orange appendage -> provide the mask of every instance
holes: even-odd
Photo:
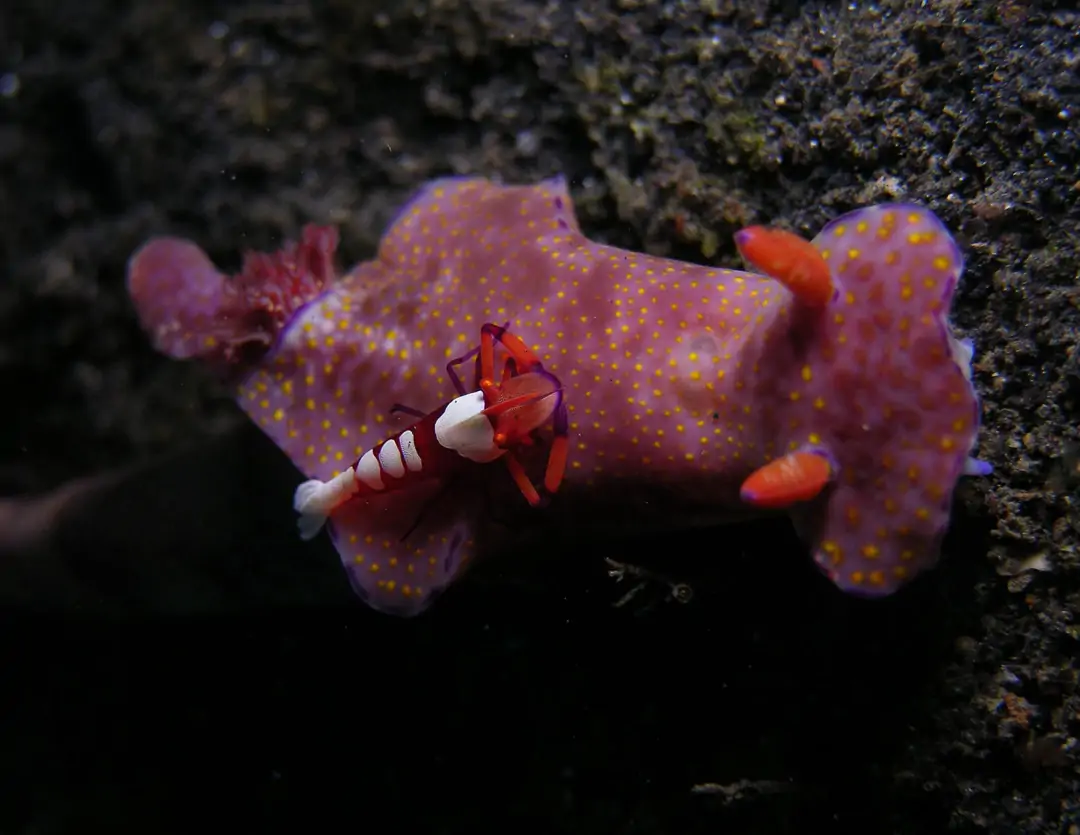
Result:
[[[744,259],[751,265],[784,285],[803,303],[812,307],[822,307],[832,299],[834,289],[828,265],[813,244],[790,232],[758,226],[741,229],[734,237],[736,245]]]
[[[494,344],[496,340],[502,344],[511,359],[513,359],[518,373],[528,372],[541,365],[539,360],[522,339],[500,326],[487,322],[481,327],[480,364],[480,376],[485,380],[496,380],[495,367]],[[508,361],[504,358],[501,376],[505,381]]]
[[[554,420],[555,436],[549,453],[544,482],[545,490],[553,493],[561,483],[568,458],[567,419],[561,383],[555,376],[547,372],[525,342],[504,328],[490,322],[481,327],[480,360],[480,386],[486,400],[483,414],[492,421],[495,445],[507,451],[503,458],[512,477],[527,501],[534,506],[540,503],[540,495],[511,449],[515,445],[533,445],[532,433],[546,423]],[[500,366],[496,374],[495,341],[502,345],[507,353],[499,358]]]
[[[811,452],[795,452],[773,461],[752,473],[743,483],[740,494],[743,501],[763,509],[776,509],[785,508],[795,503],[811,499],[818,495],[832,477],[832,468],[825,456]]]
[[[569,439],[565,436],[557,436],[553,439],[550,451],[544,481],[544,487],[550,493],[555,493],[561,484],[568,458],[569,448]]]
[[[512,452],[508,452],[503,458],[510,473],[514,481],[530,505],[535,506],[540,503],[540,497],[521,464]]]

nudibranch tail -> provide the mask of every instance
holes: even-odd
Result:
[[[829,307],[820,334],[815,378],[822,388],[808,393],[821,407],[822,445],[836,456],[839,473],[835,487],[810,515],[815,560],[843,590],[872,595],[888,594],[937,560],[940,541],[948,523],[953,491],[962,474],[986,474],[987,466],[970,457],[979,430],[979,400],[970,380],[970,346],[953,337],[947,318],[963,263],[955,242],[933,213],[917,205],[893,204],[862,209],[831,222],[814,241],[841,291]]]
[[[227,376],[240,376],[270,350],[276,338],[296,312],[326,289],[334,277],[333,257],[339,237],[333,227],[307,226],[299,243],[287,242],[279,253],[246,253],[242,271],[231,279],[220,273],[203,250],[191,241],[170,237],[152,238],[130,258],[127,277],[128,289],[143,328],[149,332],[157,349],[176,359],[202,359]]]
[[[178,360],[204,356],[213,347],[222,333],[230,330],[230,324],[219,320],[226,277],[218,271],[203,250],[192,241],[171,237],[159,237],[151,239],[137,250],[128,262],[127,286],[142,326],[150,336],[156,349]]]

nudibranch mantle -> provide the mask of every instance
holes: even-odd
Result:
[[[980,405],[970,380],[971,343],[953,338],[946,318],[963,262],[954,240],[930,210],[913,204],[880,205],[852,212],[828,224],[812,242],[829,267],[837,291],[824,309],[808,310],[776,281],[763,275],[681,262],[594,243],[581,233],[562,177],[527,186],[504,186],[474,177],[431,182],[408,203],[382,239],[377,256],[326,287],[316,286],[239,386],[239,403],[307,477],[330,480],[360,453],[400,428],[387,414],[394,402],[427,409],[454,396],[443,366],[472,347],[480,322],[508,322],[563,384],[571,423],[567,484],[600,489],[609,484],[661,484],[716,505],[739,505],[739,485],[759,467],[796,450],[813,450],[827,456],[836,477],[818,497],[792,510],[819,566],[847,592],[887,595],[936,561],[958,477],[989,470],[969,456],[976,442]],[[420,612],[458,575],[476,548],[482,503],[466,492],[428,502],[439,491],[433,486],[348,504],[330,516],[331,533],[355,589],[373,608],[406,616]],[[128,277],[144,326],[153,333],[176,333],[188,357],[205,321],[206,289],[187,299],[161,251],[146,259],[149,244],[133,258]],[[174,293],[172,308],[146,301],[155,282]],[[140,256],[153,263],[161,278],[141,276]],[[418,529],[402,540],[423,507]],[[187,307],[198,305],[200,319],[187,316]]]

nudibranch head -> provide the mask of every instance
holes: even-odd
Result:
[[[870,595],[888,594],[935,561],[948,523],[953,489],[962,475],[986,474],[990,467],[969,457],[977,438],[981,410],[970,376],[971,344],[953,337],[947,317],[964,261],[956,244],[934,213],[917,205],[897,204],[863,208],[832,221],[813,241],[830,269],[838,294],[824,311],[793,396],[801,406],[791,416],[813,430],[800,442],[826,450],[836,464],[835,484],[805,516],[816,562],[843,590]]]

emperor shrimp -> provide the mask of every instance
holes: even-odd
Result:
[[[468,462],[488,463],[501,458],[529,505],[538,505],[542,498],[515,454],[514,447],[534,444],[534,433],[549,422],[553,424],[553,437],[542,488],[551,495],[559,489],[568,458],[568,421],[562,386],[556,377],[545,370],[537,357],[520,338],[498,324],[483,324],[479,348],[448,363],[447,372],[460,395],[426,414],[409,406],[395,405],[392,410],[416,416],[419,420],[363,453],[347,468],[329,481],[313,479],[301,483],[294,494],[294,508],[300,515],[298,525],[302,539],[313,539],[336,509],[354,498],[405,489],[423,480],[447,478]],[[468,392],[454,368],[477,355],[477,389]],[[495,352],[496,342],[506,348],[497,370]]]

